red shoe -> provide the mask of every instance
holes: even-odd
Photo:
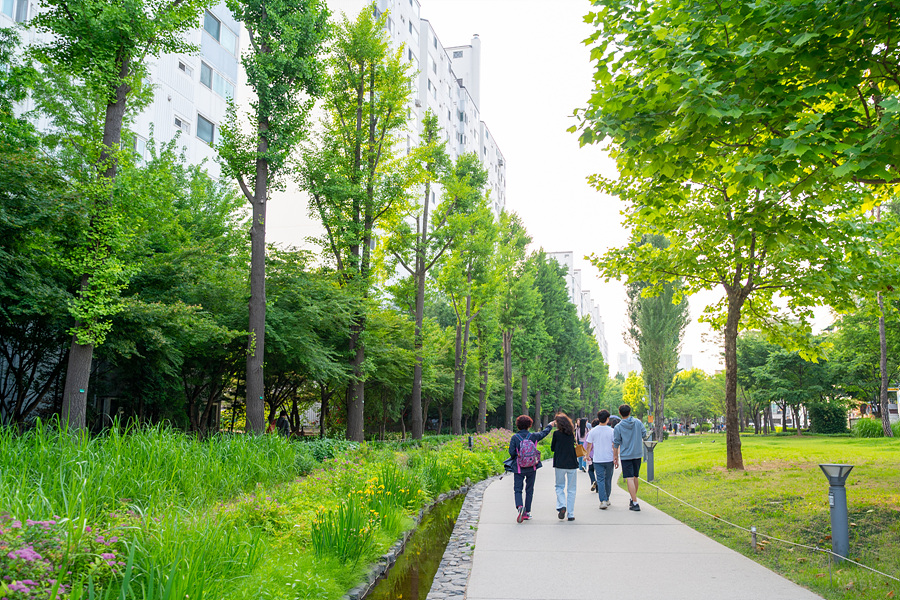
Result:
[[[517,523],[522,523],[525,518],[531,518],[525,516],[526,514],[524,508],[524,506],[519,506],[518,508]]]
[[[531,520],[532,518],[531,514],[529,513],[525,513],[523,519],[526,520]]]

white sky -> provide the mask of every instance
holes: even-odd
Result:
[[[579,148],[576,135],[565,132],[574,123],[573,110],[585,104],[590,94],[592,70],[587,47],[581,43],[592,31],[582,18],[592,8],[587,0],[430,0],[422,0],[421,17],[429,20],[444,46],[466,45],[476,32],[481,38],[481,114],[505,157],[507,165],[507,209],[519,213],[536,246],[549,251],[574,251],[576,268],[582,269],[582,285],[599,305],[606,328],[611,374],[615,373],[617,354],[627,350],[622,336],[625,312],[624,286],[616,282],[603,283],[596,269],[581,257],[626,243],[627,235],[620,225],[621,202],[595,191],[585,181],[591,173],[615,174],[614,164],[596,147]],[[270,204],[267,229],[269,241],[302,245],[303,238],[316,231],[297,204],[281,195]],[[693,365],[711,373],[720,368],[719,349],[701,338],[710,331],[694,319],[714,294],[701,301],[692,298],[692,321],[686,333],[682,352],[693,355]]]

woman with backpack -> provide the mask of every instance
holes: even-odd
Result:
[[[514,474],[514,495],[517,512],[517,522],[520,523],[531,518],[531,510],[536,470],[542,466],[540,452],[536,445],[541,440],[549,434],[555,422],[549,423],[542,431],[535,433],[528,432],[533,422],[528,415],[521,415],[516,420],[517,433],[512,436],[508,450],[510,457],[510,464]],[[525,493],[523,501],[523,487]]]
[[[554,453],[553,462],[556,478],[555,488],[556,492],[558,517],[561,520],[565,518],[569,521],[574,521],[574,504],[576,495],[578,459],[575,450],[575,428],[569,417],[561,412],[556,417],[557,430],[552,436],[551,449]]]

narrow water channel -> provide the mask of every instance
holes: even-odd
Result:
[[[417,529],[410,538],[403,553],[384,579],[377,583],[373,590],[366,596],[366,600],[424,600],[427,596],[466,495],[461,494],[436,506],[425,516]]]

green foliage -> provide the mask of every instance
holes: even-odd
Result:
[[[302,442],[302,445],[306,447],[311,453],[315,460],[320,462],[328,459],[332,459],[341,456],[351,456],[359,447],[359,443],[342,439],[328,438],[318,438],[316,439]]]
[[[828,434],[845,433],[848,431],[847,422],[847,407],[840,404],[817,402],[809,405],[808,407],[810,418],[810,432],[818,434]]]
[[[852,436],[858,438],[879,438],[884,437],[884,432],[881,421],[882,420],[874,418],[864,417],[855,421],[852,426],[851,431]],[[900,432],[900,422],[894,422],[892,425],[892,429],[895,438]]]
[[[339,504],[336,510],[329,510],[318,519],[313,521],[311,531],[311,542],[317,557],[332,555],[342,562],[354,565],[366,554],[372,550],[373,538],[371,516],[367,506],[356,497],[352,496]]]

